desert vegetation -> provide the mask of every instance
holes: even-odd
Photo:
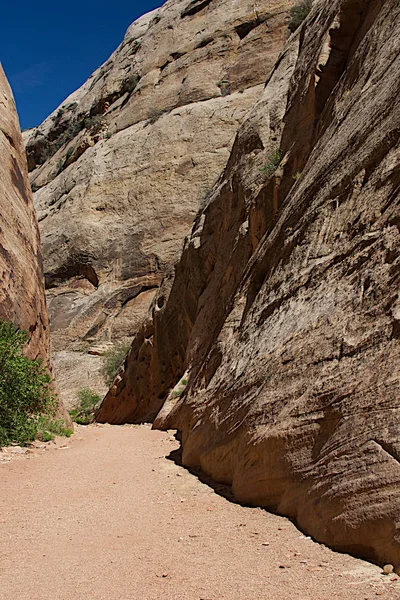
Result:
[[[79,402],[78,407],[70,411],[71,419],[78,424],[86,425],[92,422],[94,418],[95,411],[102,399],[98,394],[89,388],[81,388],[77,394]]]
[[[16,443],[24,445],[33,440],[38,436],[47,441],[57,435],[71,435],[72,431],[65,428],[63,422],[55,419],[57,400],[50,375],[43,365],[40,360],[32,360],[25,356],[23,352],[25,344],[28,340],[28,334],[18,329],[12,322],[0,321],[0,446]]]
[[[268,157],[267,163],[262,167],[260,169],[261,172],[264,173],[269,176],[273,174],[275,172],[279,165],[281,160],[281,156],[278,148],[271,153]]]
[[[312,0],[303,0],[292,7],[290,11],[291,19],[288,25],[288,30],[292,33],[298,29],[298,28],[307,17],[312,7]]]
[[[115,345],[105,352],[103,359],[104,361],[102,370],[104,378],[106,385],[110,386],[114,378],[122,364],[127,354],[130,347],[130,343],[120,343]]]

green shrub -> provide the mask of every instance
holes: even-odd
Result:
[[[103,359],[103,365],[102,372],[106,385],[110,386],[114,378],[122,364],[127,354],[130,347],[130,343],[121,343],[114,346],[105,352]]]
[[[80,403],[78,408],[71,410],[69,414],[74,422],[85,425],[93,421],[95,409],[102,399],[100,396],[88,388],[83,388],[78,391],[77,394]]]
[[[273,153],[268,156],[268,160],[265,166],[261,168],[260,167],[260,171],[267,174],[267,175],[271,175],[275,172],[279,165],[281,160],[279,149],[276,149]]]
[[[89,130],[92,135],[98,134],[103,125],[103,120],[101,115],[93,115],[95,116],[90,116],[84,119],[83,123],[85,128]]]
[[[65,160],[61,159],[57,162],[56,167],[56,176],[57,176],[63,171],[64,167],[64,161]]]
[[[73,122],[69,122],[63,130],[51,144],[50,149],[50,156],[53,156],[57,151],[60,148],[66,144],[79,134],[81,130],[83,125],[82,121],[77,121]]]
[[[43,416],[38,419],[37,433],[36,437],[41,440],[45,442],[53,440],[55,436],[59,436],[70,437],[73,433],[73,429],[66,428],[63,420],[59,419],[54,419],[48,416]]]
[[[40,423],[41,416],[46,415],[50,418],[55,413],[57,402],[53,389],[50,376],[39,360],[31,360],[23,355],[23,348],[28,339],[27,333],[18,329],[15,325],[9,322],[0,321],[0,446],[16,443],[24,445],[36,437]]]
[[[56,176],[60,174],[64,169],[66,166],[66,164],[69,159],[73,154],[75,148],[69,147],[64,157],[60,159],[57,163],[56,168]]]
[[[140,75],[136,73],[134,73],[127,79],[123,82],[123,84],[121,92],[124,93],[129,93],[129,94],[133,92],[140,80]]]
[[[72,156],[74,152],[74,148],[70,147],[67,151],[65,157],[65,161],[66,161]]]
[[[101,402],[101,397],[90,389],[88,388],[84,388],[78,391],[78,397],[80,401],[80,407],[81,411],[87,413],[93,410],[93,409],[97,403]]]
[[[308,15],[312,7],[312,0],[303,0],[298,3],[290,9],[291,20],[288,25],[288,29],[292,34],[298,28]]]

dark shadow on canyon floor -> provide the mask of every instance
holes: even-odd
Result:
[[[185,469],[197,478],[201,482],[213,489],[215,493],[236,504],[241,504],[235,498],[231,490],[231,486],[214,481],[211,477],[205,474],[200,468],[192,467],[188,467],[182,464],[182,446],[176,450],[172,451],[166,458],[172,461],[176,464]],[[181,440],[179,434],[174,434],[176,439],[181,445]]]
[[[171,461],[183,468],[196,477],[198,480],[214,490],[214,492],[228,501],[246,508],[257,508],[256,506],[247,504],[237,501],[234,496],[230,485],[220,483],[213,480],[210,476],[206,474],[198,467],[189,467],[182,464],[182,443],[180,433],[176,432],[174,436],[181,446],[177,449],[172,451],[165,458]],[[295,519],[266,508],[258,507],[265,511],[265,513],[275,515],[291,522],[300,533],[317,543],[328,547],[330,550],[339,554],[347,554],[375,565],[382,566],[379,562],[372,560],[370,557],[363,555],[362,549],[358,552],[349,548],[337,547],[324,544],[313,537],[306,531],[301,529]]]

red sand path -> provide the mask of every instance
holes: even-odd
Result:
[[[260,509],[245,508],[228,501],[187,471],[166,458],[178,445],[171,434],[153,431],[147,426],[91,426],[87,428],[79,427],[73,438],[0,464],[0,600],[7,600],[347,600],[400,599],[400,579],[396,576],[382,576],[380,568],[348,556],[335,553],[305,537],[286,519],[271,515]]]

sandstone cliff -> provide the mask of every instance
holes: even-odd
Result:
[[[200,467],[218,481],[230,483],[236,498],[244,503],[263,506],[295,519],[302,529],[319,541],[381,563],[390,562],[400,569],[400,381],[399,300],[400,78],[400,7],[397,0],[319,0],[301,29],[292,36],[269,78],[262,97],[238,133],[228,164],[196,220],[179,262],[169,271],[155,300],[149,320],[136,337],[121,373],[117,377],[100,410],[99,420],[115,423],[135,422],[156,417],[155,427],[180,429],[182,436],[184,465]]]
[[[38,225],[29,183],[26,156],[13,95],[0,64],[0,271],[1,275],[0,286],[0,318],[15,323],[19,328],[28,332],[29,340],[26,346],[26,355],[32,359],[42,359],[45,365],[52,371],[52,363],[50,353],[50,332],[44,285],[43,264]],[[61,401],[58,410],[58,416],[64,419],[66,423],[72,424]]]
[[[28,177],[25,153],[13,96],[1,66],[0,67],[0,270],[1,274],[0,287],[0,319],[14,322],[18,327],[29,332],[30,339],[27,345],[27,353],[30,358],[42,358],[48,365],[50,358],[50,340],[47,311],[44,290],[42,259],[38,227]]]
[[[108,343],[135,335],[149,307],[166,267],[181,248],[195,215],[227,161],[235,134],[246,114],[260,96],[263,84],[287,38],[288,11],[294,0],[240,0],[233,4],[227,0],[170,0],[164,6],[144,16],[130,26],[122,43],[112,56],[38,128],[25,134],[29,165],[42,236],[46,282],[56,363],[76,371],[70,350],[88,350],[92,345]],[[82,354],[83,372],[76,378],[82,383],[92,357]]]

